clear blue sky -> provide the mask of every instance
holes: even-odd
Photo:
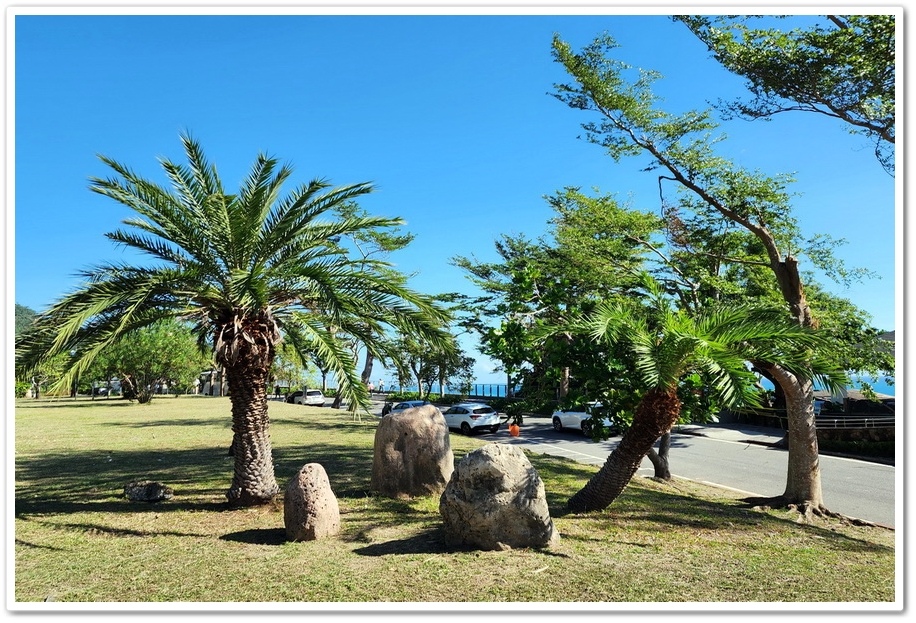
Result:
[[[473,291],[465,276],[449,262],[457,254],[495,260],[493,241],[503,234],[542,235],[551,212],[543,198],[566,186],[596,187],[650,211],[658,208],[656,180],[636,159],[614,163],[601,149],[577,138],[586,113],[570,109],[547,93],[567,76],[549,54],[553,32],[580,48],[605,29],[619,41],[621,59],[665,75],[657,87],[670,111],[698,108],[742,92],[741,81],[721,70],[687,29],[664,15],[601,15],[586,15],[426,15],[183,15],[19,15],[15,17],[15,83],[8,85],[8,104],[15,110],[15,210],[15,287],[8,299],[40,311],[77,284],[74,273],[98,262],[122,258],[122,252],[103,236],[129,214],[117,203],[88,192],[88,177],[109,175],[96,154],[113,157],[148,177],[161,180],[158,157],[183,160],[178,134],[186,130],[199,140],[229,189],[237,186],[261,150],[293,164],[295,183],[322,176],[339,185],[372,180],[378,190],[359,202],[369,213],[403,217],[417,238],[410,248],[390,257],[405,273],[416,273],[411,285],[423,292]],[[868,268],[882,276],[847,289],[828,283],[829,288],[870,312],[878,328],[895,329],[895,215],[895,181],[881,169],[864,139],[849,134],[841,123],[800,113],[779,116],[769,123],[733,122],[725,125],[727,154],[740,164],[770,174],[795,173],[796,214],[805,233],[826,232],[850,242],[837,252],[851,266]],[[477,375],[481,382],[504,382],[482,358]]]

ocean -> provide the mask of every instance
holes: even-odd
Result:
[[[884,377],[880,377],[877,381],[873,381],[867,378],[863,379],[871,385],[873,390],[878,394],[883,394],[891,396],[895,396],[895,389],[896,385],[892,385],[884,381]],[[857,390],[861,388],[861,378],[853,375],[851,378],[852,383],[847,388]],[[762,379],[761,384],[768,389],[772,389],[773,387],[771,383],[765,379]]]
[[[472,387],[471,396],[480,397],[505,397],[507,393],[507,384],[475,383]],[[895,396],[895,386],[885,382],[883,376],[877,381],[871,381],[867,379],[876,393]],[[414,385],[400,387],[385,384],[388,391],[402,390],[406,392],[416,392],[418,388]],[[861,385],[859,377],[853,377],[849,389],[859,389]],[[446,385],[446,394],[459,394],[458,388]],[[433,384],[432,395],[439,395],[439,384]],[[761,382],[767,389],[772,389],[772,385],[765,379]],[[516,393],[520,390],[520,386],[516,386]]]

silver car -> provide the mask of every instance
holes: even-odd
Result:
[[[454,404],[443,413],[447,426],[451,429],[459,429],[464,435],[470,435],[479,430],[487,430],[495,434],[500,428],[500,417],[497,411],[487,404],[472,402]]]
[[[431,404],[428,400],[408,400],[406,401],[386,404],[383,410],[382,415],[384,416],[389,414],[398,413],[408,409]]]
[[[604,406],[596,401],[592,401],[581,407],[568,410],[559,410],[554,412],[552,416],[552,424],[555,431],[562,431],[568,429],[579,430],[587,437],[591,437],[591,430],[592,424],[590,420],[593,408]],[[613,434],[618,432],[617,426],[608,418],[604,418],[602,422],[603,426]]]

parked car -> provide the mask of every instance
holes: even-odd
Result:
[[[558,410],[553,413],[552,418],[553,429],[559,432],[568,429],[579,430],[587,437],[591,437],[592,427],[591,417],[593,409],[604,406],[596,401],[592,401],[583,406],[568,410]],[[618,426],[608,418],[604,418],[602,421],[603,426],[610,431],[611,434],[617,434],[619,430]]]
[[[298,390],[291,393],[287,396],[286,401],[288,403],[313,406],[323,406],[325,402],[325,397],[320,390]]]
[[[410,400],[394,403],[389,402],[384,405],[382,412],[383,417],[391,413],[398,413],[410,408],[431,404],[428,400]]]
[[[459,429],[464,435],[470,435],[477,431],[485,429],[495,434],[499,429],[501,421],[499,414],[494,408],[484,403],[466,402],[453,405],[443,413],[447,426],[451,429]]]

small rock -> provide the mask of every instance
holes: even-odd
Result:
[[[173,489],[158,482],[150,481],[138,481],[129,483],[124,487],[124,494],[130,501],[155,503],[172,498],[174,494]]]
[[[338,534],[341,527],[338,502],[332,490],[325,470],[321,464],[311,463],[303,466],[287,485],[284,500],[284,521],[287,538],[291,541],[300,541],[313,540]]]

